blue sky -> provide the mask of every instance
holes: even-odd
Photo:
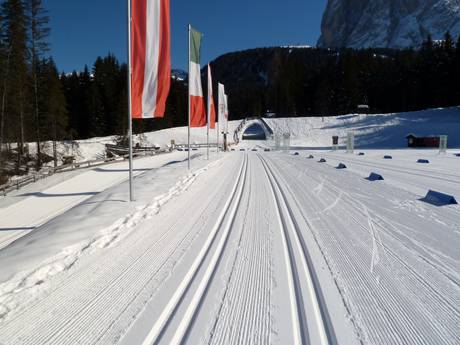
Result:
[[[184,69],[187,64],[187,40],[186,25],[190,23],[205,34],[202,49],[202,64],[206,63],[224,53],[243,49],[268,46],[305,44],[314,45],[319,37],[322,14],[326,5],[326,0],[203,0],[199,1],[171,0],[172,32],[172,67]],[[74,69],[81,70],[85,64],[91,65],[97,56],[112,52],[122,61],[126,61],[126,0],[43,0],[45,7],[50,11],[52,33],[50,37],[52,52],[59,69],[68,72]]]

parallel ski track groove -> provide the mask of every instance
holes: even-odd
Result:
[[[402,318],[401,320],[405,320],[406,311],[394,297],[392,292],[384,285],[380,284],[375,285],[371,276],[366,279],[361,279],[361,274],[367,275],[371,272],[366,268],[367,264],[363,260],[363,258],[357,258],[361,268],[356,271],[354,264],[350,262],[347,254],[344,252],[339,256],[344,260],[349,261],[348,267],[355,272],[349,276],[347,271],[341,271],[341,275],[345,277],[349,281],[360,278],[359,279],[364,287],[370,283],[374,286],[367,289],[365,289],[370,291],[383,289],[387,298],[385,305],[380,301],[376,299],[366,291],[361,291],[361,293],[366,293],[369,298],[380,304],[382,311],[386,310],[391,304],[393,310],[398,312]],[[392,335],[393,338],[393,342],[397,343],[401,342],[401,336],[405,343],[413,343],[415,340],[417,344],[425,344],[425,340],[417,330],[418,329],[413,328],[411,323],[404,322],[405,332],[399,331]],[[433,335],[425,334],[425,337],[431,338],[431,343],[436,344],[447,344],[448,340],[441,334],[439,333],[433,339]],[[375,329],[380,329],[380,325],[372,318],[367,321],[372,324]],[[336,249],[342,249],[344,244],[343,241],[339,242],[335,238],[334,240],[337,246]],[[348,211],[361,212],[361,207],[356,207],[356,203],[354,208],[352,205]],[[389,319],[390,324],[393,324],[394,331],[402,326],[400,323],[395,324]],[[382,330],[380,331],[389,336],[393,333],[386,330]],[[311,178],[317,182],[321,183],[320,179],[314,178],[310,175]],[[352,247],[356,245],[356,244],[352,242],[347,245]],[[333,189],[329,187],[325,187],[326,190],[332,191]],[[368,311],[368,315],[372,315],[372,311]],[[340,187],[336,187],[336,191],[341,189]],[[296,168],[298,167],[294,164],[290,164]],[[408,271],[413,274],[413,269]],[[285,160],[287,164],[291,160]],[[306,195],[311,199],[308,193]],[[341,240],[347,240],[346,237]],[[313,205],[316,201],[312,201]],[[437,328],[434,332],[438,332]],[[367,228],[361,224],[362,227]],[[331,181],[327,181],[331,184]],[[337,194],[331,193],[333,195]]]
[[[297,285],[295,290],[297,295],[296,297],[298,301],[297,308],[303,308],[304,304],[299,281],[299,277],[295,260],[293,252],[293,245],[290,237],[293,236],[294,240],[300,247],[302,264],[305,273],[311,283],[309,294],[314,310],[316,324],[320,339],[320,343],[331,345],[337,344],[337,340],[330,319],[318,279],[316,275],[310,255],[300,229],[284,192],[278,180],[269,165],[263,157],[257,154],[263,165],[273,191],[278,209],[278,213],[282,220],[285,232],[286,242],[289,247],[290,259],[293,270],[292,273],[298,275],[294,279],[294,283]],[[302,331],[302,342],[305,344],[312,344],[310,336],[307,327],[307,317],[304,310],[298,310],[299,314],[299,321],[303,323],[300,327]],[[288,233],[285,216],[292,223],[294,230],[293,234]],[[287,213],[284,217],[281,202],[285,205]],[[280,191],[277,194],[276,190]]]
[[[270,344],[270,317],[266,317],[270,315],[270,251],[267,247],[268,235],[263,231],[257,231],[258,215],[255,209],[263,209],[261,200],[252,198],[257,189],[253,190],[252,183],[256,177],[252,172],[244,215],[244,223],[240,231],[236,252],[226,284],[225,290],[209,335],[208,344],[226,345],[235,344]]]
[[[245,155],[239,173],[232,191],[218,219],[208,237],[202,249],[191,266],[184,279],[166,306],[143,342],[143,345],[159,344],[169,324],[175,316],[174,313],[182,302],[189,290],[204,262],[210,253],[211,249],[217,238],[226,217],[230,217],[226,225],[227,234],[224,234],[220,241],[221,247],[213,254],[216,259],[215,266],[222,253],[228,236],[228,232],[234,219],[242,194],[248,166],[247,154]],[[210,265],[206,269],[211,271],[211,277],[205,277],[201,282],[199,289],[203,286],[203,291],[198,290],[195,294],[194,298],[189,306],[184,317],[181,321],[172,339],[168,344],[181,344],[185,339],[190,326],[192,317],[203,296],[203,295],[211,281],[212,273],[215,268]],[[231,214],[229,216],[229,209]]]

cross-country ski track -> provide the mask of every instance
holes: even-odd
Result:
[[[35,250],[71,225],[75,228],[83,216],[98,219],[101,230],[60,250],[56,250],[52,257],[19,266],[15,276],[0,275],[5,281],[0,284],[0,345],[51,344],[310,344],[314,345],[355,344],[460,344],[460,209],[458,205],[438,207],[421,202],[419,193],[432,181],[457,193],[460,171],[412,166],[337,153],[323,153],[329,162],[321,165],[316,159],[307,159],[304,151],[299,155],[261,151],[220,154],[208,162],[202,158],[193,161],[194,174],[186,174],[186,162],[175,161],[169,166],[166,158],[146,164],[146,170],[135,179],[139,200],[134,207],[117,206],[118,217],[105,225],[112,213],[107,205],[118,200],[126,190],[126,182],[113,180],[111,187],[99,195],[90,196],[47,222],[31,225],[35,230],[0,250],[0,266],[13,264],[14,258],[25,258],[24,250]],[[369,182],[362,177],[376,169],[389,175],[389,181]],[[345,162],[350,169],[340,170],[333,168],[339,160]],[[152,189],[155,183],[165,185],[160,189]],[[20,227],[29,227],[26,219]]]

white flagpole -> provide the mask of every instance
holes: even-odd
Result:
[[[190,127],[191,99],[190,95],[191,89],[191,80],[190,75],[191,69],[190,64],[191,66],[191,41],[190,43],[191,35],[191,26],[189,23],[188,28],[188,72],[189,70],[188,77],[188,170],[190,171],[191,167],[191,163],[190,162],[191,156],[190,152],[191,148],[190,141]]]
[[[210,71],[210,67],[208,63],[208,68],[207,72],[208,78],[208,88],[207,92],[208,96],[207,110],[207,160],[209,160],[209,140],[210,122],[211,105],[210,98],[210,84],[209,86],[210,80],[209,75]]]
[[[128,24],[128,109],[129,107],[128,114],[128,128],[129,150],[129,194],[130,202],[134,202],[133,189],[133,152],[132,129],[132,115],[131,92],[131,86],[132,68],[131,45],[131,27],[132,23],[131,8],[131,0],[127,0]]]

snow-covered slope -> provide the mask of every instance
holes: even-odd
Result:
[[[326,117],[323,122],[321,117],[300,118],[265,119],[275,134],[291,133],[291,145],[323,148],[331,146],[331,137],[338,134],[341,139],[341,144],[344,144],[347,132],[351,130],[355,132],[357,146],[363,148],[403,148],[407,146],[406,135],[412,133],[418,135],[449,135],[449,148],[460,148],[460,107],[426,110],[417,112],[368,115],[357,115],[353,114],[335,117]],[[78,161],[93,160],[103,158],[105,154],[105,144],[115,144],[115,137],[95,138],[70,142],[66,142],[58,144],[59,157],[67,155],[75,155]],[[134,142],[146,146],[168,147],[173,139],[176,144],[187,144],[188,127],[178,127],[144,134],[134,138]],[[192,128],[191,133],[191,143],[206,143],[206,128]],[[241,121],[230,121],[228,126],[231,139],[236,128],[240,125]],[[215,143],[217,139],[216,130],[210,129],[210,142]],[[52,147],[50,142],[46,147],[45,151],[52,155]],[[31,145],[30,150],[33,155],[35,146]]]
[[[456,36],[460,33],[460,4],[458,0],[338,0],[329,0],[322,22],[322,34],[317,45],[324,47],[352,47],[356,48],[371,47],[381,47],[398,48],[412,46],[418,46],[430,33],[434,39],[441,39],[447,30]]]
[[[406,136],[411,133],[421,136],[437,135],[449,135],[449,148],[460,148],[460,107],[444,109],[435,109],[416,112],[368,115],[348,115],[325,118],[323,123],[322,118],[298,118],[270,119],[266,120],[276,134],[291,133],[291,146],[302,146],[323,148],[332,146],[332,136],[337,135],[341,138],[339,144],[344,146],[348,130],[355,133],[356,146],[363,148],[402,148],[407,147]]]

